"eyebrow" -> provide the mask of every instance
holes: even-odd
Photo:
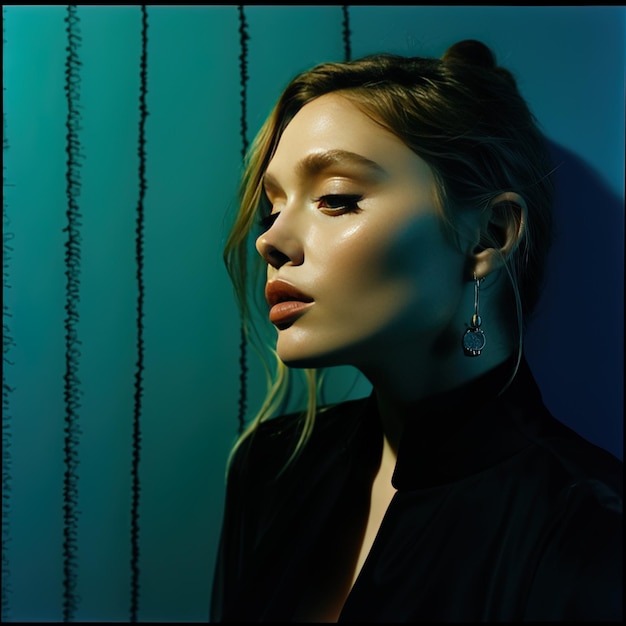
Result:
[[[357,153],[345,150],[337,149],[313,153],[308,155],[296,164],[297,171],[301,175],[315,176],[330,168],[338,166],[356,166],[367,169],[375,178],[383,178],[387,176],[387,172],[377,163]],[[263,178],[263,184],[276,184],[276,180],[271,173],[266,172]]]

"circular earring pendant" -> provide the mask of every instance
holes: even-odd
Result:
[[[483,331],[479,328],[468,328],[464,334],[462,340],[464,352],[468,356],[479,356],[486,343],[486,339]]]

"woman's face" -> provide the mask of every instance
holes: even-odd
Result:
[[[285,129],[264,177],[264,188],[272,208],[272,216],[266,220],[268,228],[257,240],[257,249],[268,263],[266,294],[270,301],[270,318],[278,329],[277,354],[288,366],[313,367],[348,364],[360,367],[384,367],[385,362],[441,351],[453,336],[454,350],[459,350],[463,321],[471,315],[467,306],[460,313],[460,300],[467,283],[464,268],[466,254],[446,238],[435,204],[435,182],[429,167],[395,135],[381,127],[348,100],[337,94],[327,94],[305,105]]]

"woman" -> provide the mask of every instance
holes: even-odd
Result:
[[[621,615],[621,462],[556,421],[546,410],[522,352],[523,328],[538,297],[550,238],[552,190],[545,140],[509,72],[497,66],[492,52],[478,41],[463,41],[451,47],[440,60],[378,55],[347,63],[324,63],[292,80],[251,147],[241,189],[241,207],[224,254],[245,316],[249,311],[247,247],[250,236],[267,268],[265,293],[280,363],[273,388],[258,416],[234,448],[229,465],[223,529],[213,591],[211,621],[449,621],[619,619]],[[314,368],[351,364],[373,384],[371,397],[317,408]],[[278,405],[288,368],[305,368],[309,384],[308,407],[301,413],[271,418]],[[261,216],[261,235],[253,222]]]

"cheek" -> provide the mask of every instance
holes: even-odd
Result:
[[[381,264],[386,274],[402,276],[415,280],[426,293],[436,293],[454,284],[458,285],[462,280],[465,255],[445,237],[437,216],[429,216],[406,224],[402,229],[395,232],[393,237],[381,252]]]
[[[327,288],[320,291],[320,297],[324,297],[340,318],[379,320],[384,323],[408,310],[413,317],[417,311],[423,323],[430,319],[433,323],[449,317],[457,302],[462,284],[464,256],[445,240],[437,216],[422,216],[402,223],[365,224],[353,230],[347,235],[335,240],[335,246],[325,246],[326,255],[320,258],[316,280],[326,283]]]
[[[322,245],[317,249],[311,266],[315,297],[319,307],[317,320],[325,325],[327,332],[340,333],[346,341],[352,334],[365,335],[375,332],[377,325],[384,322],[388,315],[390,302],[397,303],[405,289],[399,288],[397,277],[393,278],[385,267],[384,257],[387,246],[382,246],[380,237],[373,238],[369,229],[361,227],[353,231],[351,235],[332,239],[334,245]]]
[[[384,265],[386,275],[397,277],[410,287],[413,309],[422,324],[433,328],[448,323],[457,310],[463,293],[465,255],[445,237],[438,217],[432,216],[428,220],[411,223],[397,235],[386,256]]]
[[[360,223],[343,228],[340,233],[328,236],[328,233],[319,233],[317,244],[312,251],[310,267],[314,274],[314,281],[320,285],[319,297],[324,297],[328,294],[336,295],[359,292],[378,282],[382,283],[386,272],[384,258],[388,245],[381,236],[374,236],[372,227],[366,223]]]

